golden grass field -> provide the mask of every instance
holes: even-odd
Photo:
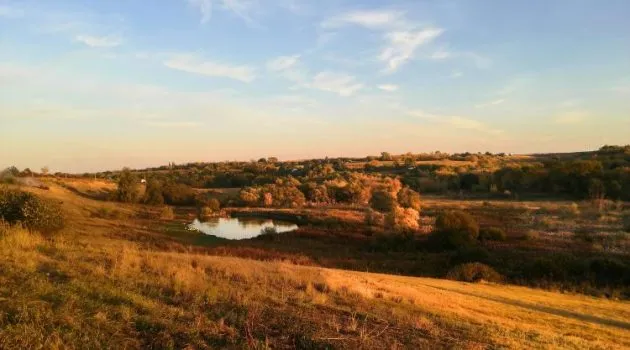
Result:
[[[205,255],[194,249],[170,244],[172,240],[157,230],[140,214],[147,210],[139,206],[98,201],[53,184],[49,190],[28,189],[41,195],[62,201],[69,218],[69,226],[54,237],[43,237],[20,228],[0,227],[0,348],[86,349],[90,348],[275,348],[420,349],[452,348],[473,349],[498,348],[530,349],[534,348],[605,349],[630,348],[630,303],[512,286],[481,283],[471,284],[445,280],[366,273],[297,265],[281,261],[256,261],[233,257]],[[113,219],[95,216],[104,207],[117,212]],[[79,191],[95,191],[86,184],[74,184]]]

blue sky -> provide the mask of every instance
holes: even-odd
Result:
[[[518,153],[596,149],[604,144],[628,144],[630,129],[630,2],[623,0],[592,1],[582,0],[529,1],[467,0],[400,1],[284,0],[198,0],[24,1],[0,0],[0,165],[37,168],[47,165],[54,171],[86,171],[193,161],[245,160],[268,156],[290,159],[330,156],[433,151],[485,151]]]

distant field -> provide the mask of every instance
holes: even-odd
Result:
[[[41,195],[62,201],[70,219],[70,226],[66,231],[50,239],[18,229],[3,229],[0,238],[0,348],[205,348],[363,348],[372,349],[395,348],[594,348],[609,349],[630,347],[630,303],[505,285],[476,284],[301,266],[279,261],[257,261],[225,256],[207,256],[209,250],[183,245],[154,227],[142,206],[97,201],[52,184],[51,190],[28,189]],[[97,215],[104,206],[117,213],[111,218],[101,218]],[[75,184],[84,191],[95,186]],[[111,188],[103,183],[95,188]]]
[[[414,161],[414,166],[430,165],[443,166],[449,166],[453,167],[460,166],[473,166],[478,164],[474,161],[462,160],[461,161],[455,160],[444,159],[442,160],[432,160]],[[507,162],[511,161],[512,162],[530,161],[533,160],[531,156],[525,155],[514,155],[512,156],[507,156],[501,159],[502,161]],[[345,163],[347,168],[354,170],[363,169],[370,162],[364,161],[358,162],[349,162]],[[386,167],[393,167],[396,161],[386,161],[378,160],[374,162],[377,166]]]

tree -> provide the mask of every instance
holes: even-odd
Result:
[[[45,176],[49,173],[49,169],[48,166],[45,166],[41,168],[41,174]]]
[[[387,152],[382,152],[381,155],[380,160],[385,161],[389,161],[393,160],[393,158],[391,154]]]
[[[155,205],[164,205],[164,198],[162,190],[162,184],[158,180],[154,179],[150,179],[147,183],[145,192],[144,201],[146,204]]]
[[[136,175],[128,168],[123,168],[119,176],[118,184],[118,188],[116,194],[117,199],[122,202],[132,203],[137,201],[139,196],[138,179]]]
[[[250,206],[254,206],[259,202],[260,198],[260,192],[258,189],[251,187],[244,187],[239,193],[239,198],[245,205]]]
[[[479,226],[477,222],[472,216],[465,212],[458,210],[453,211],[447,211],[440,214],[436,219],[435,230],[434,234],[444,245],[456,248],[468,246],[475,244],[479,234]]]
[[[20,174],[20,176],[24,177],[28,177],[32,176],[32,170],[31,172],[30,168],[25,168]]]

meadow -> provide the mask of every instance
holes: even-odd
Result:
[[[370,237],[347,229],[360,227],[362,220],[352,209],[325,210],[306,208],[292,214],[318,216],[321,220],[277,240],[222,241],[177,229],[195,215],[186,210],[177,210],[174,219],[159,219],[158,209],[150,206],[101,201],[96,194],[113,189],[111,184],[81,180],[66,181],[61,187],[57,180],[49,182],[48,190],[28,187],[23,190],[60,202],[67,216],[67,226],[57,234],[45,235],[15,226],[3,225],[0,230],[0,348],[299,348],[303,349],[354,348],[593,348],[610,349],[630,346],[630,306],[627,301],[594,297],[579,294],[483,282],[473,283],[345,270],[324,267],[347,267],[360,270],[363,262],[393,254],[376,253],[360,258],[365,252],[356,242]],[[426,199],[432,208],[455,205],[480,210],[489,208],[487,203],[438,199]],[[403,264],[404,259],[395,258],[375,264],[377,270],[396,271],[387,264]],[[552,203],[547,210],[564,208],[565,203]],[[489,205],[499,207],[509,204],[496,202]],[[519,228],[509,235],[521,234]]]

